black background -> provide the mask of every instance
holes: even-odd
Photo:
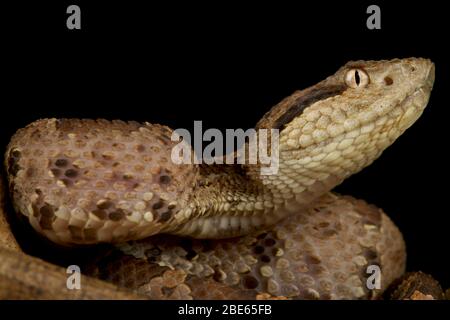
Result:
[[[73,1],[37,2],[1,6],[2,37],[1,92],[0,141],[3,148],[15,130],[41,117],[73,117],[136,120],[162,123],[174,128],[191,128],[194,120],[203,120],[204,128],[250,128],[273,105],[294,91],[312,85],[333,73],[348,60],[371,59],[384,59],[418,56],[432,59],[436,65],[436,81],[429,105],[417,123],[410,129],[372,165],[337,188],[339,192],[361,198],[384,209],[404,233],[408,252],[408,270],[420,270],[430,273],[446,287],[450,287],[450,263],[448,259],[450,213],[447,205],[449,176],[447,155],[449,122],[448,111],[449,80],[448,19],[441,3],[380,2],[339,3],[316,1],[307,5],[273,2],[201,1],[168,2],[143,5],[126,1]],[[78,4],[81,8],[82,30],[66,30],[66,9],[69,4]],[[374,3],[381,7],[382,30],[366,29],[366,7]]]

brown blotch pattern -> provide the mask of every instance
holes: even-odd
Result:
[[[258,287],[259,283],[257,279],[255,277],[251,276],[246,276],[243,278],[242,285],[247,289],[254,289]]]
[[[62,168],[66,167],[68,164],[68,160],[66,159],[57,159],[55,162],[55,166]]]
[[[170,141],[171,130],[163,126],[120,121],[66,119],[44,119],[37,121],[18,131],[11,141],[7,155],[7,169],[16,202],[22,203],[21,209],[32,221],[33,226],[39,231],[45,230],[45,235],[62,244],[72,244],[93,242],[95,231],[102,241],[121,241],[134,237],[142,237],[142,233],[158,232],[159,223],[169,223],[186,201],[186,194],[190,193],[197,170],[194,166],[179,166],[170,161],[170,152],[175,142]],[[82,231],[73,229],[69,236],[65,229],[73,217]],[[40,212],[45,203],[49,204],[59,216],[49,214],[44,210]],[[42,190],[36,201],[35,189]],[[108,219],[118,224],[105,223]],[[24,170],[24,174],[20,175],[20,170]],[[126,224],[120,224],[126,219]],[[155,230],[151,228],[155,223]]]
[[[77,182],[80,175],[79,169],[68,159],[59,157],[56,160],[50,161],[50,170],[56,180],[58,180],[62,182],[64,186],[69,187],[73,186]]]
[[[164,235],[160,235],[144,240],[132,242],[125,252],[130,255],[134,252],[145,252],[145,259],[140,259],[152,265],[164,264],[186,275],[184,284],[191,288],[192,297],[202,299],[238,297],[274,297],[300,299],[351,299],[376,297],[378,291],[368,290],[365,286],[368,274],[366,272],[367,266],[374,264],[384,268],[376,245],[381,229],[380,212],[373,207],[351,198],[344,197],[336,198],[331,197],[324,200],[326,205],[317,206],[309,211],[286,219],[270,231],[238,238],[223,240],[204,240],[186,239]],[[153,278],[145,286],[157,290],[162,298],[173,295],[172,289],[162,289],[160,281]],[[392,281],[392,275],[384,274],[387,282]],[[219,287],[222,293],[216,294]],[[391,224],[383,227],[392,228]],[[154,297],[149,291],[145,293]],[[204,288],[210,288],[211,292]],[[367,227],[369,220],[371,224]]]
[[[91,212],[100,219],[103,220],[108,216],[105,210],[100,209],[96,209]]]
[[[21,157],[21,152],[18,150],[11,150],[11,151],[9,155],[7,164],[8,168],[8,173],[15,177],[20,169],[21,169],[18,163]]]
[[[116,210],[110,213],[109,214],[108,216],[110,220],[114,221],[118,221],[124,218],[125,214],[125,212],[123,210],[119,209]]]

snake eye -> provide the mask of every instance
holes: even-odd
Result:
[[[346,74],[345,79],[346,85],[352,88],[362,88],[366,87],[369,82],[369,77],[367,73],[364,70],[360,69],[350,69]]]

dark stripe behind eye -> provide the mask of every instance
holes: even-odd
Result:
[[[314,88],[309,92],[297,98],[297,100],[290,106],[288,110],[279,117],[274,123],[273,128],[278,129],[282,129],[286,124],[290,122],[296,117],[302,114],[305,109],[316,102],[341,94],[348,88],[344,85],[335,85],[333,86],[329,86],[318,88]]]

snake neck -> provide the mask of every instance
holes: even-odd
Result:
[[[199,169],[198,179],[193,189],[189,207],[185,209],[184,216],[190,216],[187,222],[167,231],[175,234],[192,236],[196,238],[228,238],[246,234],[272,226],[286,216],[306,209],[312,205],[315,199],[331,190],[335,185],[341,182],[338,177],[330,176],[323,180],[309,178],[303,181],[291,182],[289,177],[282,173],[271,176],[255,176],[256,172],[260,170],[259,166],[217,165],[201,165]]]

